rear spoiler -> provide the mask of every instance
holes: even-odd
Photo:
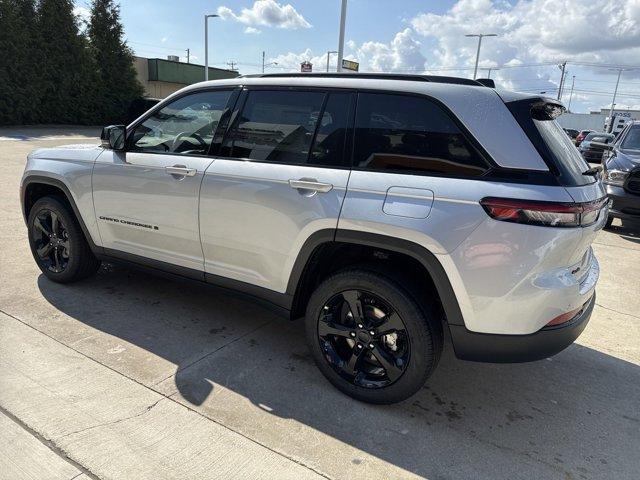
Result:
[[[495,83],[493,79],[487,78],[480,78],[475,80],[486,87],[493,88],[495,89]]]

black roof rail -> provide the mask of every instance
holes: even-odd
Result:
[[[457,77],[424,75],[412,74],[378,73],[295,73],[280,73],[258,74],[242,75],[243,78],[275,78],[298,77],[338,78],[356,78],[373,79],[396,80],[417,81],[466,85],[477,86],[483,86],[483,83],[470,79]]]

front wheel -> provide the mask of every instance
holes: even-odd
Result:
[[[56,197],[43,197],[35,202],[29,213],[27,225],[29,241],[33,256],[38,266],[45,276],[58,283],[66,283],[80,280],[94,273],[100,265],[100,261],[94,256],[84,236],[78,221],[67,203]]]
[[[341,391],[361,401],[379,404],[390,404],[406,399],[418,391],[435,369],[442,350],[442,331],[439,319],[431,311],[428,305],[419,304],[398,282],[376,271],[363,269],[348,269],[328,277],[314,292],[308,304],[305,319],[307,340],[317,365],[328,380]]]

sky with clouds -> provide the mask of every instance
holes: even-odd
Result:
[[[494,33],[499,36],[484,39],[480,59],[481,76],[486,76],[491,68],[491,75],[502,88],[556,95],[560,77],[559,63],[567,62],[567,79],[563,97],[565,104],[569,102],[571,83],[575,80],[571,111],[584,112],[609,106],[617,75],[615,67],[638,67],[622,73],[616,108],[640,108],[640,0],[458,0],[348,0],[345,57],[360,62],[360,71],[423,73],[472,77],[477,41],[464,35],[478,33]],[[234,0],[177,2],[172,0],[120,0],[121,12],[128,43],[139,56],[151,57],[180,56],[184,61],[188,47],[192,63],[203,63],[203,15],[216,13],[221,17],[210,20],[210,65],[223,67],[233,60],[242,74],[260,72],[264,50],[269,72],[299,71],[301,61],[312,61],[315,71],[326,71],[327,50],[337,50],[340,0]],[[76,0],[77,13],[82,16],[89,1]],[[336,54],[330,57],[330,69],[336,71]]]

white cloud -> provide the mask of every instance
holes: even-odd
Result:
[[[263,33],[259,29],[252,27],[248,26],[250,27],[246,27],[246,28],[244,31],[245,34],[255,34],[255,35]]]
[[[477,39],[463,36],[472,33],[496,33],[500,37],[483,39],[481,57],[483,66],[503,64],[515,61],[530,63],[573,61],[603,63],[628,63],[630,58],[640,58],[640,0],[628,0],[618,3],[607,0],[593,0],[587,3],[543,0],[519,0],[512,5],[506,1],[494,2],[490,0],[459,0],[452,8],[443,14],[422,13],[412,19],[411,24],[417,33],[434,40],[434,64],[445,65],[472,65],[475,58]]]
[[[76,6],[73,10],[73,14],[78,20],[82,28],[88,24],[90,20],[91,13],[89,8],[81,6]]]
[[[167,39],[167,37],[162,37],[161,39],[161,43],[166,43]]]
[[[421,43],[415,39],[414,33],[409,27],[397,33],[391,42],[387,43],[368,41],[357,47],[352,41],[347,44],[353,51],[355,56],[361,64],[361,70],[384,71],[400,71],[422,73],[425,69],[425,65],[426,59],[420,50]]]
[[[270,26],[287,29],[310,28],[311,24],[290,4],[280,4],[273,0],[256,0],[251,8],[243,8],[239,14],[234,13],[229,7],[221,6],[217,9],[217,13],[222,19],[236,21],[248,25],[255,25]]]
[[[300,72],[300,64],[305,61],[309,61],[313,66],[313,71],[326,71],[326,53],[318,55],[315,55],[311,49],[308,48],[300,53],[289,52],[268,59],[268,63],[277,62],[279,68],[283,69],[290,72]],[[336,54],[331,56],[332,71],[335,71]]]

